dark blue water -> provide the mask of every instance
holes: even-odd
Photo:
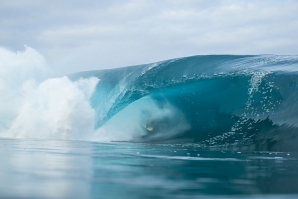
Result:
[[[245,149],[203,148],[193,144],[163,144],[119,143],[100,143],[76,141],[26,140],[0,139],[0,198],[140,198],[252,198],[298,198],[298,154],[294,152],[289,153],[283,152],[258,152]]]

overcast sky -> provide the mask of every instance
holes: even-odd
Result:
[[[25,45],[32,47],[44,56],[51,67],[64,73],[86,70],[119,67],[153,62],[173,58],[193,55],[212,54],[298,54],[298,0],[292,0],[170,0],[111,0],[107,1],[85,0],[0,0],[0,45],[12,51],[22,51]]]

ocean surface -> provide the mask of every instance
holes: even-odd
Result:
[[[39,67],[32,68],[32,77],[19,76],[14,83],[0,74],[4,86],[0,87],[2,95],[0,102],[0,198],[169,198],[298,198],[298,56],[256,55],[250,56],[228,55],[207,55],[180,58],[149,64],[106,70],[86,71],[62,77],[41,77]]]
[[[137,198],[276,198],[297,198],[298,168],[297,153],[250,151],[231,149],[204,148],[191,144],[160,144],[138,143],[107,143],[76,141],[39,140],[28,140],[2,139],[0,146],[0,188],[1,198]]]

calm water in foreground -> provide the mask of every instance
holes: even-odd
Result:
[[[0,139],[0,198],[105,198],[232,198],[298,198],[298,153],[252,152],[246,152],[238,150],[229,150],[203,149],[195,146],[185,145],[140,144],[132,143],[102,143],[71,141],[14,140],[6,139]]]

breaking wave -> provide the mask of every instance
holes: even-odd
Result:
[[[42,56],[28,46],[24,52],[15,54],[1,48],[0,53],[6,54],[7,60],[0,60],[0,88],[1,92],[0,107],[0,137],[47,139],[67,139],[101,141],[120,141],[170,143],[191,143],[203,146],[246,146],[258,150],[292,151],[297,150],[298,100],[298,56],[261,55],[253,56],[220,55],[196,56],[169,60],[155,63],[108,70],[90,71],[73,74],[66,77],[50,78],[44,75],[46,66]]]

